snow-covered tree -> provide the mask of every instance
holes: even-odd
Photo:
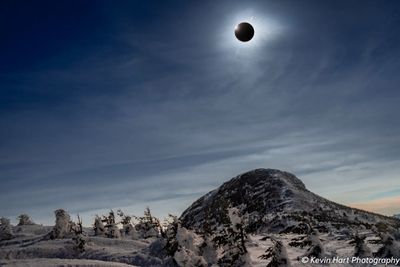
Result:
[[[194,231],[182,227],[179,221],[176,216],[169,215],[164,224],[164,230],[162,235],[160,235],[160,239],[164,245],[164,250],[168,259],[173,261],[177,265],[181,267],[204,266],[209,266],[205,260],[202,256],[201,251],[201,247],[204,242],[201,236],[197,235]]]
[[[178,225],[177,234],[176,232],[177,249],[174,255],[174,259],[180,267],[189,267],[198,266],[196,267],[204,266],[208,266],[207,262],[204,259],[200,254],[199,247],[203,241],[201,237],[196,234],[192,231]]]
[[[179,225],[179,222],[177,217],[173,215],[169,214],[167,219],[165,220],[164,227],[165,229],[163,238],[165,239],[165,246],[164,248],[168,256],[169,256],[173,257],[178,248],[178,243],[176,237]]]
[[[206,208],[202,227],[202,231],[201,236],[203,240],[203,242],[200,246],[200,254],[201,254],[208,265],[211,266],[217,263],[218,261],[218,252],[216,244],[213,241],[214,234],[212,230],[211,223],[211,219],[210,210]]]
[[[61,239],[70,236],[71,234],[73,223],[72,223],[69,215],[66,211],[62,209],[55,210],[55,214],[56,220],[54,228],[53,228],[51,237],[54,239]]]
[[[120,217],[121,219],[120,223],[122,224],[122,231],[121,231],[123,236],[128,236],[136,238],[138,234],[137,233],[131,221],[132,221],[132,216],[126,215],[122,210],[118,210],[117,213]]]
[[[120,230],[118,227],[118,225],[116,222],[115,218],[115,214],[113,210],[111,210],[108,216],[103,216],[102,222],[105,222],[106,236],[109,238],[115,238],[119,239],[121,237]]]
[[[83,231],[83,227],[81,218],[80,218],[78,214],[78,220],[77,224],[74,224],[71,229],[73,231],[74,235],[72,238],[72,239],[74,242],[74,250],[78,252],[84,252],[85,250],[85,246],[87,242],[87,237]]]
[[[158,219],[152,216],[150,209],[147,207],[144,212],[144,216],[143,217],[139,217],[138,220],[139,221],[135,226],[136,231],[138,232],[141,238],[159,237],[161,228],[161,225]]]
[[[396,258],[400,258],[400,245],[391,235],[387,234],[382,234],[381,238],[383,246],[374,254],[375,257],[388,258],[394,257]]]
[[[217,247],[213,241],[213,240],[212,236],[211,236],[205,235],[207,236],[203,236],[203,241],[199,248],[200,252],[200,254],[204,259],[208,266],[211,266],[218,263],[218,258]]]
[[[17,219],[19,220],[18,226],[27,225],[34,225],[34,222],[30,219],[29,215],[25,214],[20,214],[22,215],[19,215]]]
[[[103,223],[102,219],[98,216],[96,214],[95,220],[93,225],[94,235],[97,236],[105,236],[106,234],[106,230]]]
[[[353,239],[350,243],[350,244],[354,244],[355,246],[354,256],[357,257],[364,258],[371,257],[372,255],[371,249],[369,248],[365,242],[365,240],[366,236],[361,236],[357,234],[353,237]]]
[[[249,256],[245,244],[247,237],[244,227],[244,221],[239,212],[238,208],[228,208],[227,212],[228,214],[228,222],[224,226],[219,228],[217,233],[213,240],[218,246],[222,247],[223,251],[223,256],[217,262],[222,266],[247,266],[249,263]]]
[[[266,260],[270,259],[272,260],[268,263],[267,267],[289,267],[291,266],[290,261],[288,257],[286,249],[281,241],[277,240],[274,238],[272,238],[273,246],[267,249],[265,253],[259,257],[262,259],[266,259]]]
[[[6,218],[2,217],[1,219],[0,217],[0,240],[8,240],[13,238],[12,230],[10,222],[10,220]]]
[[[312,229],[310,233],[306,238],[306,243],[308,243],[310,244],[310,248],[309,248],[304,256],[320,258],[323,258],[325,253],[324,247],[323,246],[320,240],[318,230],[314,229]]]

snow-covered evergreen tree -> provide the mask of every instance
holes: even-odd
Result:
[[[51,237],[54,239],[61,239],[70,236],[71,234],[73,223],[72,223],[69,215],[66,211],[62,209],[55,210],[55,214],[56,220],[54,228],[53,228]]]
[[[320,240],[318,230],[314,229],[312,229],[310,233],[308,235],[305,240],[305,243],[309,244],[310,246],[305,255],[304,256],[310,257],[323,258],[325,254],[325,251],[323,246]]]
[[[102,222],[105,222],[106,236],[109,238],[117,238],[117,239],[121,238],[121,234],[115,219],[115,214],[113,210],[111,210],[108,216],[103,216]]]
[[[213,241],[213,232],[211,226],[211,219],[210,210],[206,208],[202,229],[201,237],[203,238],[203,242],[200,246],[200,253],[208,265],[211,266],[217,263],[218,261],[218,253],[216,244]]]
[[[87,237],[85,233],[83,231],[83,227],[81,218],[80,218],[78,214],[78,222],[72,226],[71,230],[73,231],[74,235],[72,238],[72,239],[74,242],[74,250],[78,252],[84,252],[85,250],[85,246],[87,242]]]
[[[164,246],[164,250],[166,253],[167,259],[172,260],[177,265],[181,267],[204,266],[208,266],[207,262],[204,259],[201,254],[200,248],[204,242],[201,236],[198,235],[192,231],[182,227],[179,221],[176,216],[170,215],[163,225],[165,229],[160,237]]]
[[[150,209],[147,207],[144,212],[144,216],[143,217],[139,217],[138,220],[139,221],[135,226],[136,231],[138,232],[141,238],[159,237],[160,233],[161,226],[159,220],[152,215]]]
[[[25,214],[20,214],[22,215],[19,215],[17,219],[19,220],[18,226],[27,225],[34,225],[34,222],[30,219],[29,215]]]
[[[179,222],[177,217],[173,215],[169,214],[167,219],[165,220],[164,227],[165,229],[163,238],[165,239],[165,245],[164,249],[165,249],[167,255],[173,257],[178,248],[178,243],[176,237],[179,225]]]
[[[1,219],[0,217],[0,240],[8,240],[13,238],[12,228],[11,227],[10,220],[6,218],[2,217]]]
[[[383,246],[374,254],[375,257],[388,258],[394,257],[396,258],[400,258],[400,246],[399,242],[394,239],[391,235],[387,234],[382,234],[381,237]]]
[[[354,244],[355,246],[354,256],[357,257],[364,258],[371,257],[372,255],[371,249],[369,248],[365,242],[365,240],[366,236],[361,236],[357,234],[353,237],[353,239],[350,243],[350,244]]]
[[[138,234],[135,228],[132,224],[132,216],[126,215],[122,210],[118,210],[117,213],[120,217],[121,219],[120,223],[122,224],[122,231],[121,229],[122,236],[137,238],[138,236]]]
[[[178,224],[177,234],[176,232],[177,249],[174,255],[174,259],[180,267],[192,267],[196,266],[199,267],[204,266],[208,266],[207,262],[204,259],[200,254],[199,247],[203,241],[201,237],[196,234],[192,231],[182,227]]]
[[[289,267],[291,266],[290,261],[288,257],[286,249],[281,241],[277,240],[274,238],[272,238],[273,246],[267,249],[265,253],[259,257],[262,259],[266,259],[266,260],[270,259],[272,260],[268,263],[267,267]]]
[[[218,260],[219,266],[248,266],[250,261],[245,244],[247,237],[244,227],[244,221],[239,212],[238,208],[228,208],[227,211],[228,218],[228,222],[223,227],[219,228],[217,233],[213,240],[218,246],[222,247],[223,251],[223,256]]]
[[[103,223],[102,219],[98,216],[96,214],[95,220],[93,225],[94,235],[97,236],[105,236],[106,234],[106,230]]]

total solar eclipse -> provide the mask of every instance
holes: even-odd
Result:
[[[235,35],[237,39],[243,42],[247,42],[251,40],[253,37],[255,32],[253,26],[250,24],[246,22],[240,22],[235,28]]]

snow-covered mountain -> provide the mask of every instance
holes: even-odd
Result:
[[[227,207],[236,207],[247,220],[247,231],[253,233],[272,232],[276,233],[283,232],[295,232],[299,233],[308,231],[309,226],[315,226],[320,232],[327,232],[346,227],[354,230],[363,229],[369,229],[383,223],[389,227],[395,228],[399,226],[399,222],[393,218],[348,207],[332,202],[309,191],[300,179],[290,173],[274,169],[257,169],[242,174],[232,179],[195,201],[181,216],[182,226],[200,231],[205,220],[209,220],[214,230],[225,221]]]
[[[164,223],[150,214],[150,208],[146,209],[143,216],[137,217],[124,213],[120,210],[101,216],[96,216],[92,227],[84,228],[79,217],[76,221],[63,209],[55,210],[55,226],[43,226],[35,224],[25,213],[19,216],[19,225],[13,226],[8,218],[0,218],[0,266],[30,266],[34,267],[67,266],[119,266],[190,267],[195,266],[232,267],[253,266],[257,267],[322,266],[308,262],[312,258],[331,260],[335,258],[360,260],[378,258],[383,259],[400,258],[400,220],[385,216],[348,207],[332,202],[309,191],[300,179],[287,172],[271,169],[256,169],[233,178],[194,202],[179,218],[172,216]],[[358,263],[347,264],[337,262],[323,265],[332,266],[371,266]],[[380,264],[389,266],[400,265],[400,261]]]

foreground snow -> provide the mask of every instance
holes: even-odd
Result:
[[[31,226],[19,226],[14,229],[19,235],[12,240],[0,242],[0,266],[29,266],[36,267],[65,266],[96,266],[100,267],[105,266],[115,267],[124,266],[162,266],[162,263],[151,253],[150,245],[155,239],[150,238],[148,239],[134,240],[130,238],[116,239],[101,237],[90,236],[88,240],[86,252],[79,253],[73,250],[73,243],[71,239],[47,240],[42,240],[42,237],[52,228],[36,225]],[[325,248],[327,257],[339,256],[342,257],[351,257],[354,253],[354,245],[349,244],[349,239],[344,236],[328,234],[322,234],[320,237]],[[273,245],[269,236],[263,235],[250,235],[246,246],[250,256],[251,266],[262,267],[267,265],[270,260],[263,260],[259,258],[267,249]],[[308,264],[303,264],[299,260],[306,251],[306,248],[293,247],[289,245],[291,241],[302,236],[295,234],[281,234],[272,236],[281,241],[286,248],[288,256],[292,266],[313,266]],[[367,231],[363,233],[368,236],[367,240],[372,241],[378,238],[371,232]],[[381,246],[368,241],[368,245],[375,253]],[[332,264],[329,266],[345,266],[342,264],[336,265]]]
[[[0,261],[0,266],[15,267],[51,267],[55,266],[76,267],[125,267],[129,266],[132,267],[131,265],[120,263],[107,262],[95,260],[77,259],[55,259],[43,258],[41,259],[37,259],[15,260],[10,260]]]

